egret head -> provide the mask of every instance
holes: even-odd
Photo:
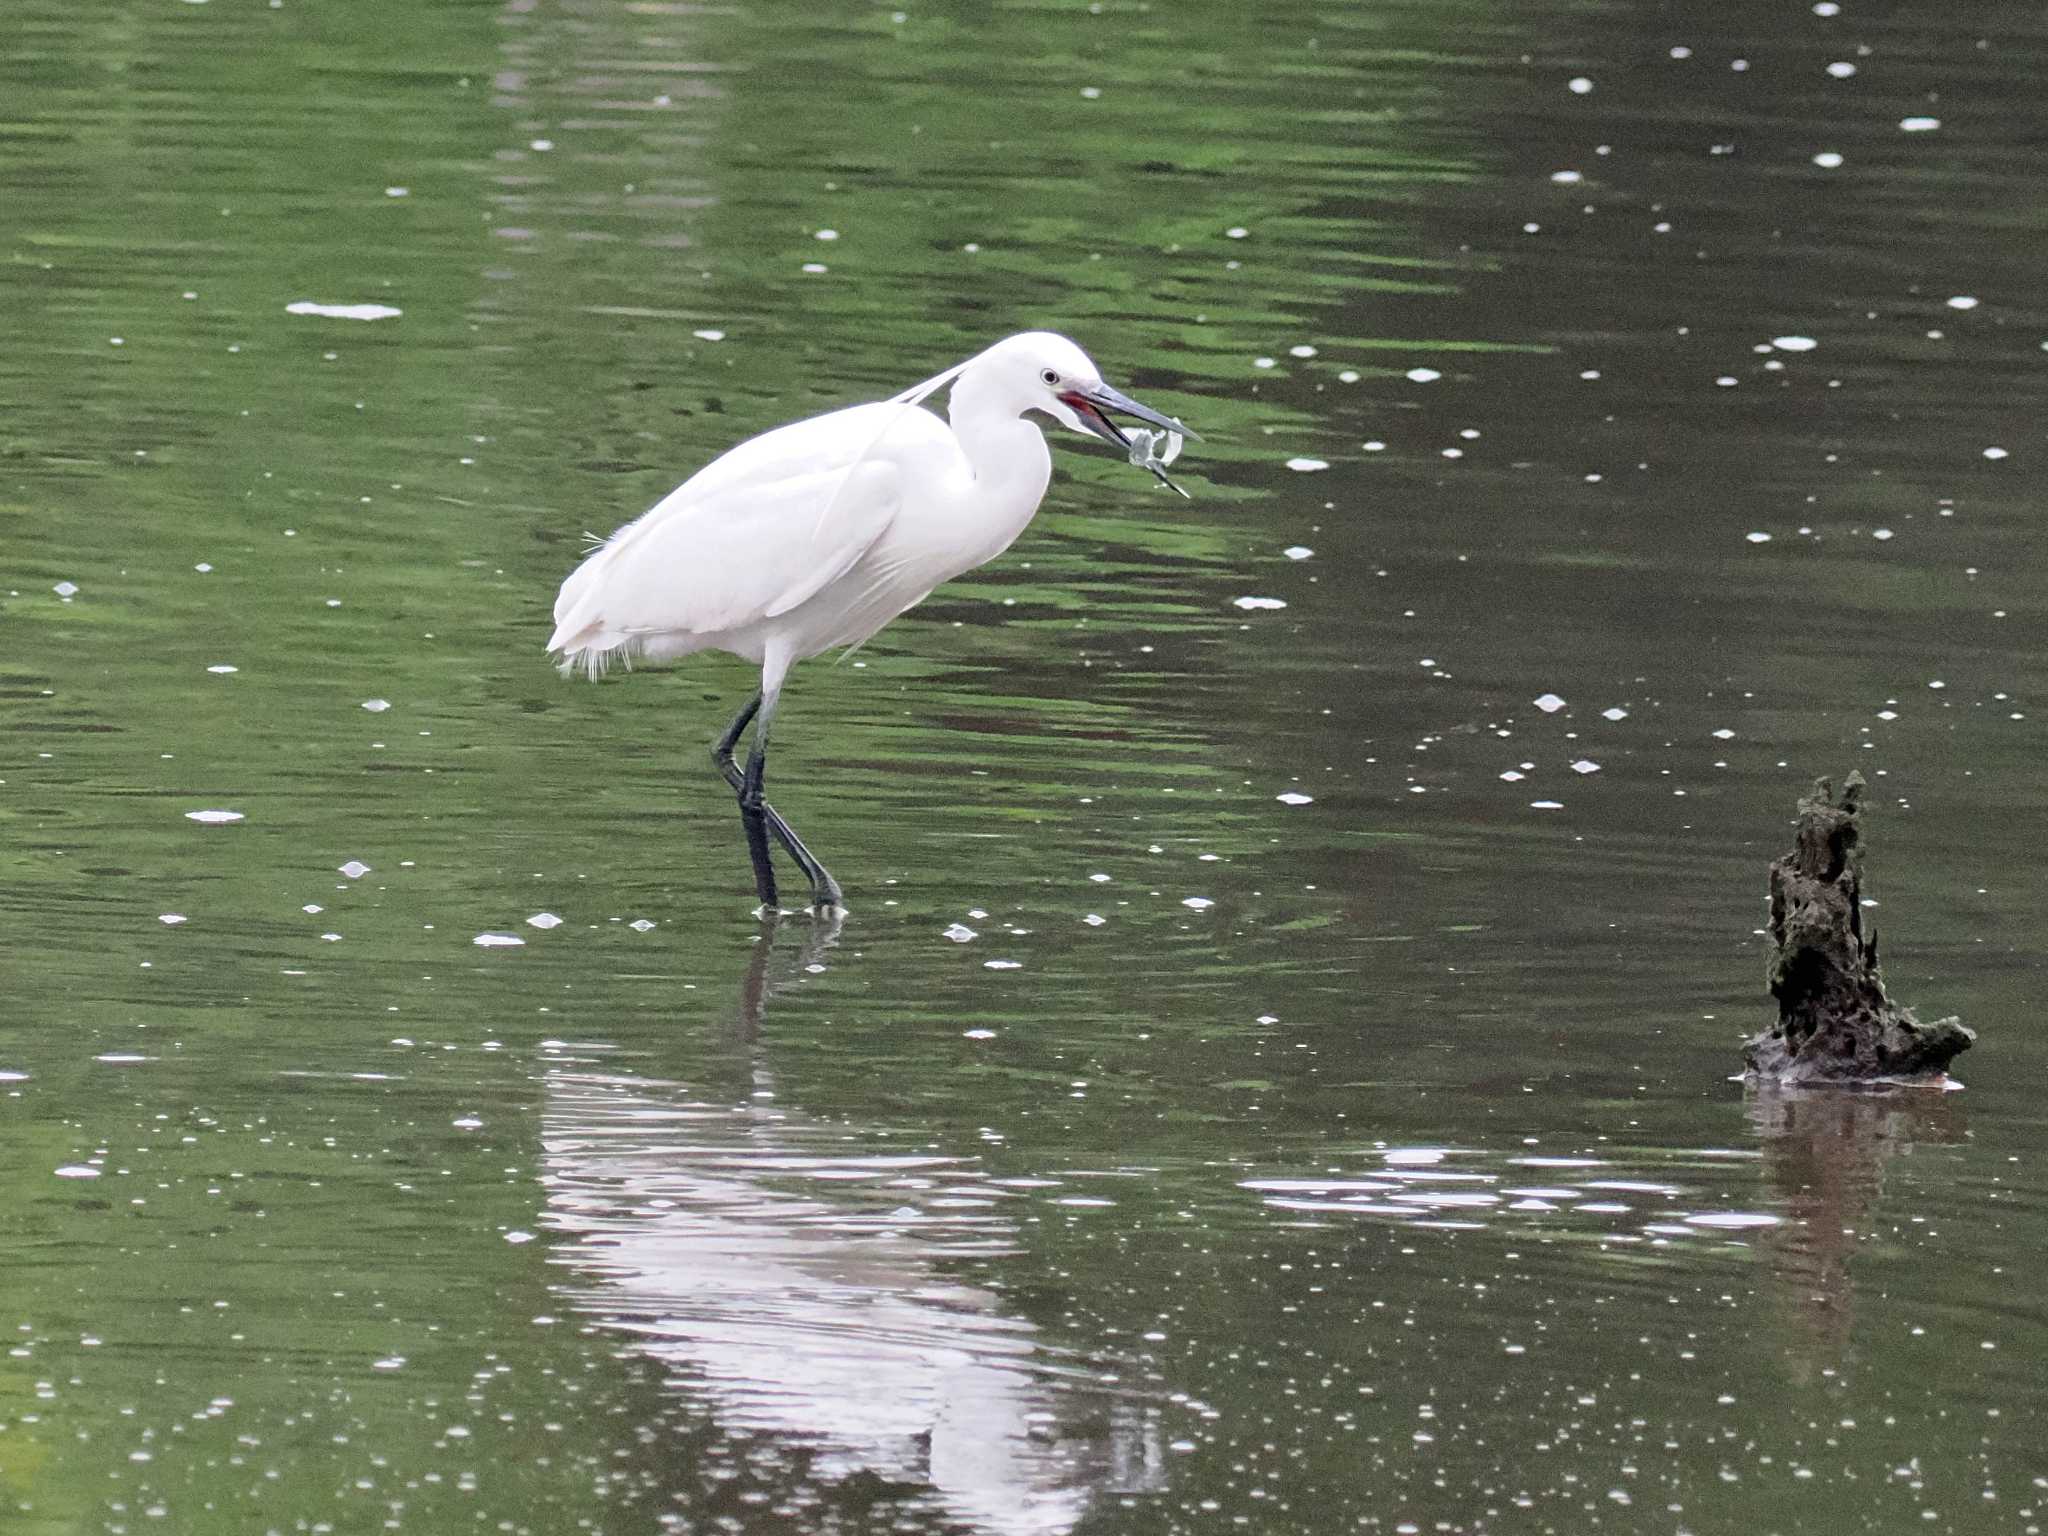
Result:
[[[1091,433],[1121,449],[1130,449],[1130,442],[1106,413],[1113,411],[1189,436],[1186,427],[1106,385],[1097,366],[1076,343],[1056,333],[1042,331],[1017,334],[989,349],[982,357],[1001,371],[1020,411],[1041,410],[1071,429]]]

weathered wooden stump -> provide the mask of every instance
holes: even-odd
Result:
[[[1780,1009],[1778,1022],[1744,1044],[1748,1071],[1762,1079],[1786,1084],[1937,1080],[1951,1059],[1974,1043],[1974,1034],[1952,1018],[1925,1025],[1887,997],[1879,972],[1875,926],[1866,931],[1860,899],[1861,854],[1858,818],[1864,780],[1852,772],[1837,803],[1825,777],[1799,803],[1796,849],[1771,864],[1769,932],[1773,947],[1768,983]]]

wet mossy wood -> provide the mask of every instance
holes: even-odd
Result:
[[[1780,1083],[1871,1082],[1938,1078],[1957,1054],[1971,1046],[1975,1035],[1952,1018],[1924,1024],[1887,997],[1879,972],[1875,926],[1866,930],[1861,899],[1860,803],[1865,781],[1852,772],[1838,802],[1827,778],[1799,803],[1796,849],[1771,864],[1769,934],[1773,948],[1768,981],[1779,1010],[1778,1023],[1747,1041],[1743,1054],[1751,1074]]]

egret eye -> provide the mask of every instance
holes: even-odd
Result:
[[[1048,368],[1041,371],[1041,379],[1048,386],[1057,386],[1061,380],[1056,370]]]

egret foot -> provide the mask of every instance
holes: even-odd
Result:
[[[811,906],[820,919],[829,919],[836,923],[848,911],[841,888],[828,871],[814,861],[814,868]]]

